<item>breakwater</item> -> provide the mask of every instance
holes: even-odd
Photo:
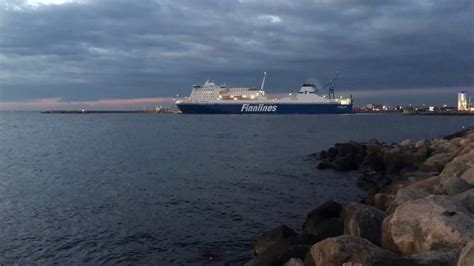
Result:
[[[284,225],[264,233],[255,241],[254,256],[246,265],[419,265],[473,265],[474,261],[474,128],[469,128],[440,139],[412,141],[405,140],[397,144],[380,143],[376,141],[340,143],[331,148],[313,155],[319,161],[318,168],[340,171],[359,171],[360,175],[357,185],[367,193],[367,199],[342,205],[334,201],[328,201],[317,207],[308,214],[299,233]]]

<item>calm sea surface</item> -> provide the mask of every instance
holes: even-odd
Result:
[[[226,261],[237,262],[251,255],[252,241],[264,231],[285,224],[299,231],[306,214],[314,207],[328,199],[344,202],[360,199],[363,194],[354,187],[355,174],[316,170],[316,162],[307,156],[341,141],[376,139],[388,142],[396,142],[408,138],[413,139],[438,137],[474,124],[472,117],[430,117],[391,115],[207,115],[103,114],[76,115],[44,114],[29,112],[0,112],[0,263],[79,264],[203,264]]]

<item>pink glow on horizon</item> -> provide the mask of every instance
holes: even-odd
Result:
[[[121,99],[105,99],[90,101],[65,101],[60,98],[49,98],[24,101],[0,102],[0,110],[8,111],[13,110],[68,110],[81,110],[79,109],[94,110],[142,110],[143,108],[152,109],[159,105],[172,106],[174,105],[173,98],[167,97],[155,97],[153,98],[143,98]]]

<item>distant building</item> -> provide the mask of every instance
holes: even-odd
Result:
[[[469,108],[468,97],[467,93],[465,90],[461,90],[459,91],[458,92],[458,111],[467,111],[471,108]]]

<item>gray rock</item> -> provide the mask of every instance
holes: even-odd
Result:
[[[346,226],[344,232],[346,234],[366,239],[379,246],[381,245],[381,229],[383,221],[385,216],[384,212],[374,207],[369,206],[365,206],[355,211]]]

